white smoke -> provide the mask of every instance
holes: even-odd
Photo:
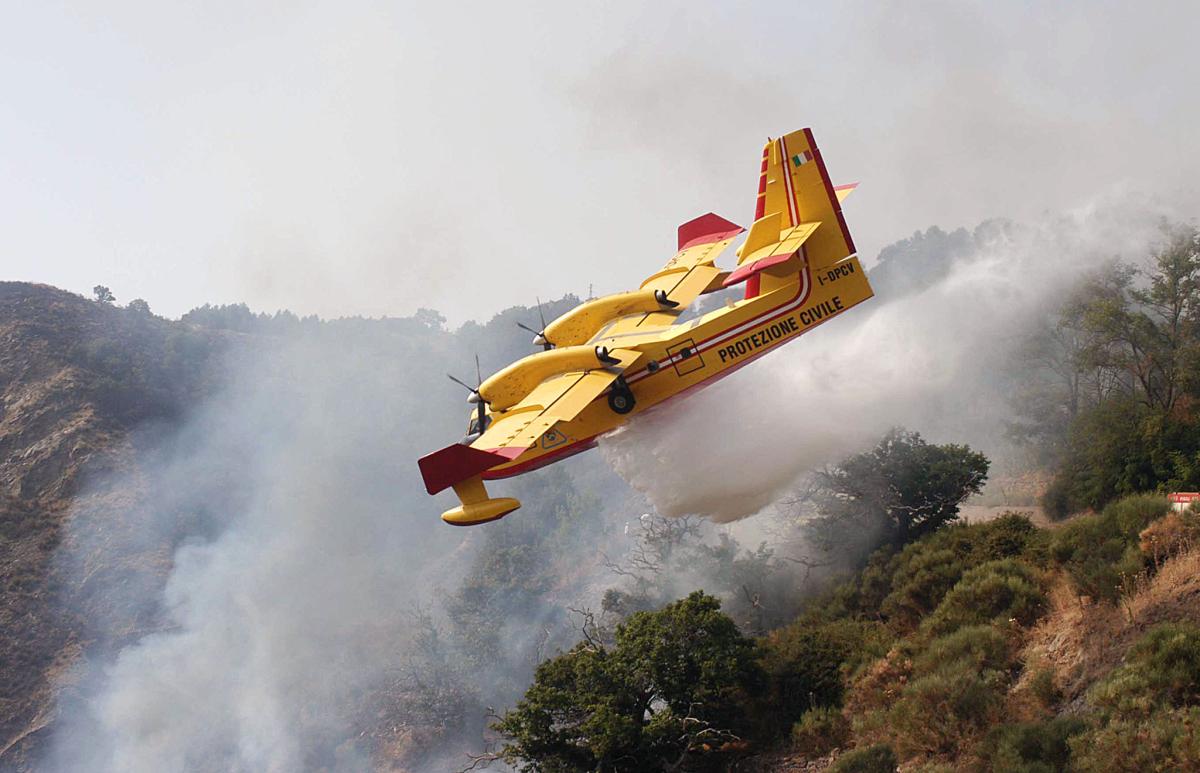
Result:
[[[781,497],[802,474],[828,464],[878,438],[891,426],[907,426],[939,442],[967,442],[993,456],[1002,452],[1004,421],[1012,416],[999,374],[1004,361],[1034,319],[1053,309],[1060,295],[1088,270],[1113,257],[1141,261],[1157,237],[1162,210],[1127,196],[1114,196],[1063,216],[1047,216],[1029,227],[997,222],[981,226],[940,275],[906,288],[903,272],[929,270],[917,262],[889,266],[891,282],[877,282],[876,297],[690,398],[666,405],[600,442],[608,462],[664,515],[699,514],[723,523],[750,516]]]
[[[180,536],[164,590],[128,602],[160,601],[159,630],[129,641],[121,609],[92,620],[94,636],[126,640],[114,659],[104,666],[105,652],[95,652],[90,682],[79,705],[66,706],[49,765],[63,771],[234,771],[360,770],[367,766],[368,745],[352,742],[366,726],[369,690],[385,681],[409,635],[410,609],[453,575],[430,562],[449,553],[464,535],[442,527],[416,479],[413,448],[425,445],[422,399],[396,399],[396,384],[403,383],[412,394],[445,395],[455,403],[435,409],[447,416],[462,413],[457,392],[427,389],[411,374],[400,376],[410,359],[401,351],[386,359],[363,336],[317,336],[258,352],[235,366],[228,387],[195,414],[185,429],[171,434],[135,460],[143,469],[119,474],[106,484],[146,502],[129,535],[113,536],[124,527],[108,512],[92,518],[77,515],[64,562],[86,559],[141,566],[149,560],[136,545],[170,542]],[[118,574],[105,583],[91,578],[97,594],[119,599],[126,581]],[[180,517],[192,518],[192,526],[178,532]]]
[[[149,634],[116,620],[97,619],[98,637],[115,644],[113,658],[98,654],[77,699],[66,704],[48,769],[110,771],[362,769],[371,764],[372,740],[356,741],[372,724],[367,694],[388,683],[412,632],[410,607],[455,583],[465,555],[461,540],[480,533],[446,529],[419,485],[413,458],[461,428],[462,396],[443,387],[441,364],[430,352],[404,350],[405,339],[329,333],[301,338],[235,367],[228,388],[150,455],[156,468],[117,476],[112,491],[140,491],[148,503],[137,544],[177,540],[164,593],[140,591],[130,604],[158,600],[161,628]],[[1007,411],[993,365],[1010,348],[1022,321],[1039,313],[1082,271],[1106,257],[1141,257],[1156,233],[1149,209],[1111,202],[1025,228],[995,227],[979,231],[975,248],[952,260],[944,275],[922,289],[881,295],[698,395],[656,411],[601,442],[612,466],[664,514],[699,513],[724,522],[754,513],[786,491],[799,471],[818,467],[870,441],[891,425],[904,424],[937,440],[966,441],[990,451]],[[112,551],[111,522],[90,523],[81,514],[67,548],[78,556]],[[563,537],[591,561],[614,537],[604,528]],[[543,607],[511,622],[540,636]],[[571,583],[605,588],[580,559]],[[100,593],[119,599],[124,576],[118,574]],[[496,535],[523,522],[510,519],[487,527]],[[444,340],[438,356],[467,360]],[[540,491],[512,519],[530,518]],[[596,476],[607,500],[626,499]],[[513,653],[527,644],[504,632]],[[572,467],[572,485],[584,489],[583,477]],[[527,677],[509,668],[510,684]]]

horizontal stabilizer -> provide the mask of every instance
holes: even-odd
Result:
[[[512,461],[508,456],[478,449],[462,444],[456,443],[420,458],[418,462],[428,493],[435,494],[460,482],[477,475],[491,468]]]
[[[856,182],[833,187],[835,194],[839,203],[844,202],[847,197],[858,187],[859,183]]]
[[[788,261],[799,252],[804,244],[821,224],[814,221],[790,228],[781,233],[776,242],[752,251],[743,251],[737,269],[727,276],[723,283],[726,288],[744,281],[756,273]],[[749,237],[746,244],[751,244]]]
[[[678,249],[682,250],[688,247],[712,242],[716,242],[736,236],[742,232],[743,228],[713,213],[708,213],[678,226]]]
[[[738,250],[740,264],[761,249],[774,245],[780,241],[782,227],[782,218],[780,212],[772,212],[757,220],[752,225],[746,240]]]

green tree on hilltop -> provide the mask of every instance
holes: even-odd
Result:
[[[1166,225],[1160,245],[1145,267],[1115,262],[1094,273],[1068,297],[1051,329],[1037,331],[1030,342],[1064,339],[1073,346],[1058,349],[1060,373],[1041,367],[1026,371],[1032,386],[1024,390],[1016,406],[1025,423],[1018,430],[1044,458],[1059,463],[1056,477],[1042,501],[1052,518],[1089,507],[1097,510],[1121,495],[1156,489],[1190,490],[1200,484],[1200,275],[1200,231],[1189,225]],[[1069,382],[1071,369],[1081,376],[1081,387],[1075,394],[1056,385]],[[1025,399],[1026,393],[1047,399]]]
[[[968,497],[979,492],[986,479],[989,466],[988,458],[964,445],[934,445],[927,442],[917,433],[898,428],[888,432],[874,449],[850,457],[821,474],[815,500],[821,515],[816,526],[825,533],[827,542],[852,527],[885,532],[893,544],[902,545],[957,519],[959,505]]]
[[[656,612],[636,612],[618,629],[611,649],[588,637],[570,651],[542,663],[523,699],[493,726],[508,739],[501,755],[524,772],[555,773],[583,770],[641,771],[718,768],[743,747],[746,695],[758,687],[763,675],[756,663],[754,645],[721,610],[718,600],[699,591]]]

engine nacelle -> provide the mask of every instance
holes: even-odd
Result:
[[[478,389],[478,396],[472,394],[470,400],[484,399],[493,411],[502,411],[516,404],[541,383],[552,376],[575,371],[584,371],[615,365],[620,362],[609,355],[607,348],[594,346],[568,346],[535,353],[512,364],[485,380]]]
[[[550,323],[544,331],[544,338],[556,346],[571,346],[586,343],[609,322],[629,314],[654,312],[674,308],[679,304],[669,300],[664,290],[643,289],[634,291],[597,298],[584,303]]]

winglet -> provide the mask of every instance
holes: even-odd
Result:
[[[682,250],[688,247],[720,241],[740,234],[745,229],[713,213],[708,213],[678,226],[678,249]]]
[[[453,485],[498,465],[512,461],[507,456],[474,448],[463,444],[456,443],[420,458],[418,462],[428,493],[435,494]]]

